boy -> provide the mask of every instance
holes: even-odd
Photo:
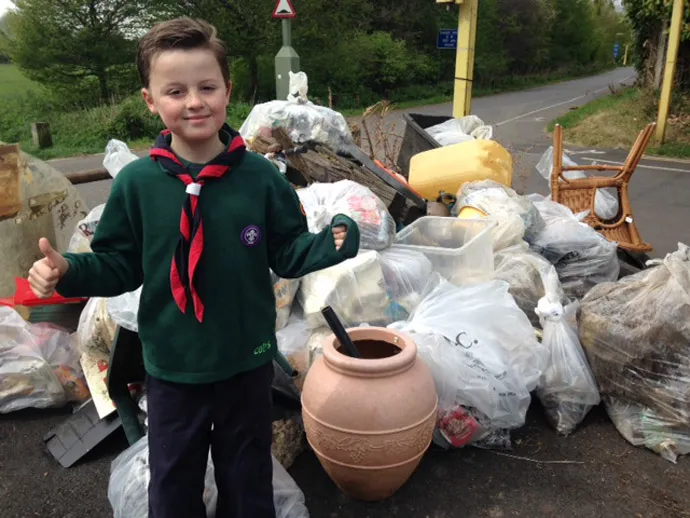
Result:
[[[147,373],[150,469],[149,518],[205,518],[202,496],[209,446],[213,457],[218,493],[217,518],[274,518],[271,447],[271,389],[275,340],[275,304],[269,267],[280,277],[295,278],[339,263],[358,254],[359,230],[350,218],[340,215],[320,234],[309,234],[303,208],[288,181],[263,157],[246,151],[241,136],[224,123],[231,89],[226,51],[211,24],[182,17],[156,26],[140,40],[137,62],[147,106],[166,126],[148,156],[133,162],[118,173],[88,254],[58,254],[44,238],[38,244],[45,257],[35,263],[28,276],[35,294],[47,298],[55,290],[64,296],[115,296],[142,286],[138,322]]]

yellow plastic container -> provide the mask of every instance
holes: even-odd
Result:
[[[488,215],[483,211],[474,207],[470,206],[465,206],[461,208],[458,214],[458,218],[463,219],[473,219],[484,218]]]
[[[451,194],[456,194],[462,185],[467,182],[491,179],[508,187],[512,187],[513,171],[513,160],[509,152],[498,142],[491,140],[473,140],[453,145],[441,147],[416,154],[410,159],[409,185],[427,200],[435,200],[441,191]]]

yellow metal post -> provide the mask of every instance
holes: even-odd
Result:
[[[684,0],[674,0],[667,52],[667,56],[659,108],[656,132],[656,140],[659,145],[664,143],[667,120],[669,115],[672,90],[675,74],[678,51],[682,32],[682,25],[684,4]]]
[[[471,114],[471,107],[475,49],[478,5],[478,0],[461,0],[459,12],[458,34],[454,86],[453,111],[453,118],[459,118]]]
[[[628,53],[629,49],[629,45],[627,44],[626,43],[625,48],[623,63],[623,66],[627,66]]]
[[[471,105],[476,35],[478,0],[435,0],[439,4],[449,4],[454,3],[459,5],[459,17],[454,86],[453,109],[453,118],[459,118],[471,114]]]

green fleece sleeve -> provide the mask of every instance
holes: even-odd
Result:
[[[274,182],[274,188],[269,198],[268,233],[269,265],[278,276],[284,278],[297,278],[333,266],[358,255],[360,236],[358,226],[350,217],[340,214],[336,215],[329,226],[318,233],[309,233],[307,223],[298,195],[286,179],[282,176]],[[343,224],[347,229],[347,236],[340,249],[336,251],[332,228]]]
[[[129,187],[129,171],[123,169],[114,180],[111,191],[98,224],[91,245],[92,253],[71,253],[63,254],[69,263],[69,267],[64,277],[57,283],[56,292],[65,297],[108,297],[115,296],[134,290],[143,283],[142,256],[137,221],[139,221]]]

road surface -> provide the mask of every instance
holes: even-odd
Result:
[[[300,457],[290,472],[305,493],[312,518],[502,518],[515,517],[544,518],[685,518],[690,517],[690,459],[680,459],[677,466],[646,450],[632,447],[617,433],[601,407],[592,411],[576,433],[568,438],[558,437],[544,421],[539,404],[533,403],[526,426],[514,435],[514,450],[509,455],[472,448],[449,452],[431,449],[408,484],[387,502],[367,504],[351,501],[341,495],[309,451]],[[77,466],[65,470],[41,450],[43,435],[66,418],[67,410],[51,411],[29,411],[0,416],[0,517],[5,518],[104,518],[111,515],[106,493],[111,459],[126,445],[121,433],[102,444]],[[623,69],[599,76],[525,91],[475,100],[475,113],[496,127],[496,136],[517,155],[517,174],[524,177],[524,191],[548,192],[545,180],[533,173],[538,158],[550,142],[543,129],[548,120],[607,91],[609,83],[629,81],[632,71]],[[689,208],[690,170],[689,164],[646,160],[634,175],[631,187],[634,212],[644,238],[654,243],[658,255],[674,249],[676,240],[690,241],[687,228],[680,228]],[[99,167],[101,157],[52,161],[63,172]],[[621,161],[626,153],[574,150],[576,161]],[[108,182],[80,187],[91,206],[104,201],[108,191]],[[450,104],[411,110],[450,115]]]

